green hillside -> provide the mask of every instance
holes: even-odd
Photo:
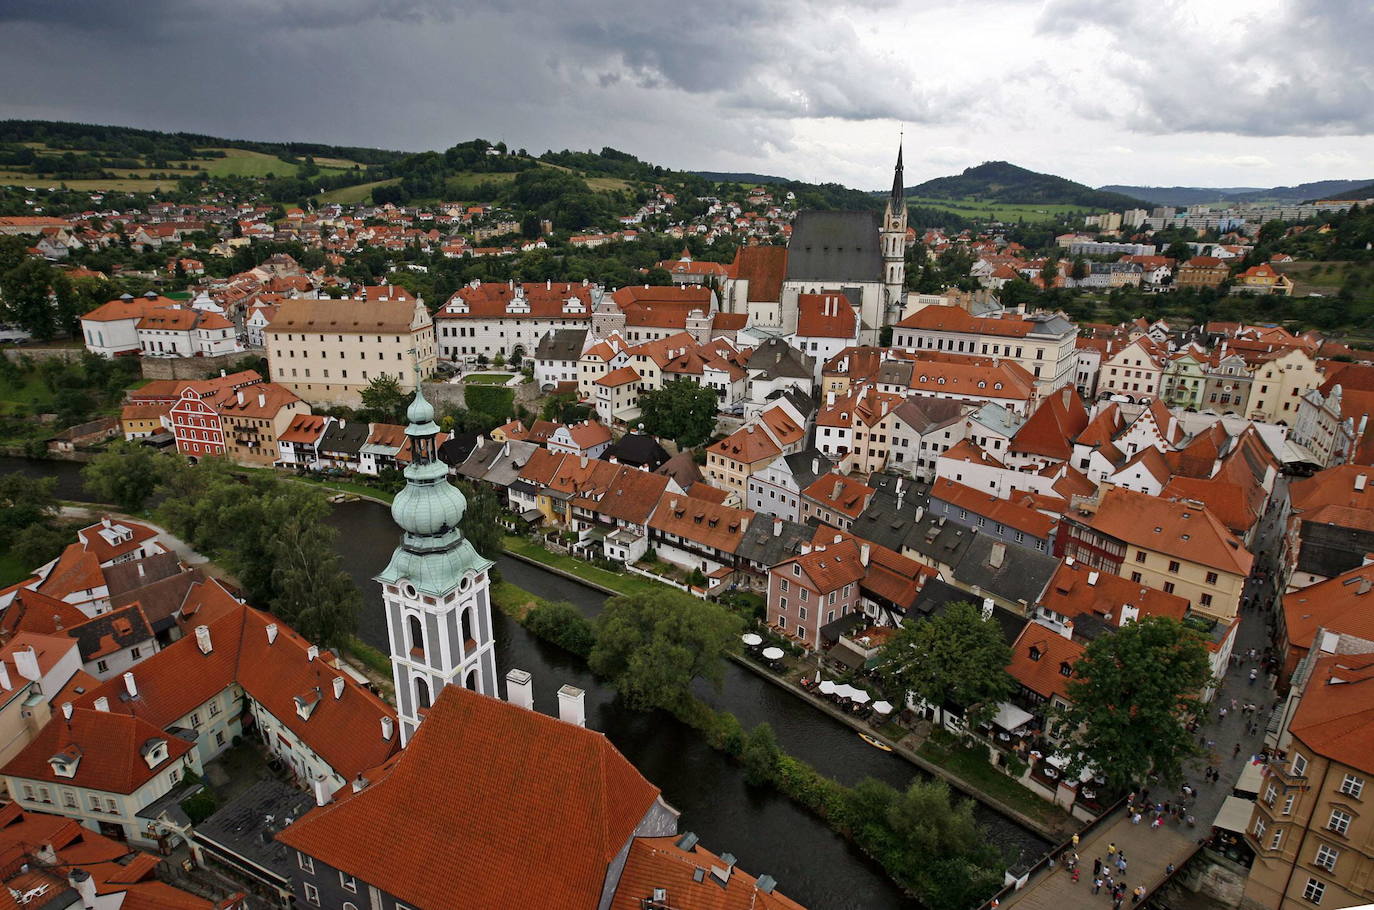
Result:
[[[906,188],[907,195],[925,200],[941,200],[991,203],[1020,206],[1065,206],[1075,209],[1105,210],[1148,207],[1147,203],[1129,196],[1105,192],[1053,175],[1035,172],[1001,161],[993,161],[969,168],[958,175],[934,179],[913,187]]]

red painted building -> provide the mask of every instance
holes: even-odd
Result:
[[[219,415],[211,403],[202,399],[200,393],[194,388],[185,388],[170,412],[172,427],[178,451],[185,456],[197,459],[207,456],[217,456],[225,454],[225,444],[223,426]]]

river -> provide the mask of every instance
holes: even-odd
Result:
[[[877,866],[812,815],[770,790],[745,785],[741,768],[705,744],[699,735],[667,714],[628,711],[589,672],[581,660],[539,640],[497,610],[493,612],[499,674],[515,666],[533,673],[536,709],[556,715],[556,690],[567,682],[585,690],[587,725],[605,734],[682,815],[680,829],[697,832],[708,849],[733,852],[746,872],[774,875],[782,892],[813,909],[919,907],[904,897]],[[742,668],[728,663],[720,691],[704,686],[699,693],[713,706],[734,712],[746,729],[765,720],[772,724],[784,749],[844,784],[852,784],[869,775],[903,788],[920,772],[903,759],[868,747],[846,726]],[[379,589],[371,579],[385,564],[399,536],[385,506],[361,501],[336,505],[329,522],[339,530],[338,547],[343,563],[362,591],[364,608],[358,627],[361,639],[385,651],[387,644]],[[571,602],[589,616],[600,610],[605,598],[602,593],[502,555],[497,566],[506,579],[538,596]],[[1042,838],[980,805],[976,811],[993,841],[1012,856],[1038,857],[1049,847]],[[0,458],[0,471],[57,477],[60,498],[83,499],[76,463]]]

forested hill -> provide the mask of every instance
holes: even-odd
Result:
[[[1102,191],[1114,192],[1138,197],[1159,205],[1184,206],[1205,203],[1283,202],[1296,203],[1327,199],[1355,199],[1368,198],[1374,185],[1367,179],[1354,180],[1327,180],[1304,183],[1292,186],[1260,187],[1198,187],[1180,186],[1164,187],[1111,185],[1100,187]]]
[[[1011,204],[1069,205],[1090,209],[1115,209],[1148,207],[1148,203],[1127,195],[1100,191],[1058,176],[1031,171],[1003,161],[995,161],[968,168],[958,175],[937,178],[906,189],[906,195],[924,199],[973,200]]]

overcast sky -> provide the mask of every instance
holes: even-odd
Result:
[[[873,189],[890,186],[892,158],[904,127],[908,185],[997,158],[1093,184],[1265,186],[1321,179],[1374,177],[1374,0],[941,0],[242,0],[0,0],[0,117],[77,120],[266,140],[296,139],[412,150],[437,149],[478,136],[539,152],[547,148],[618,148],[673,168],[752,171]]]

